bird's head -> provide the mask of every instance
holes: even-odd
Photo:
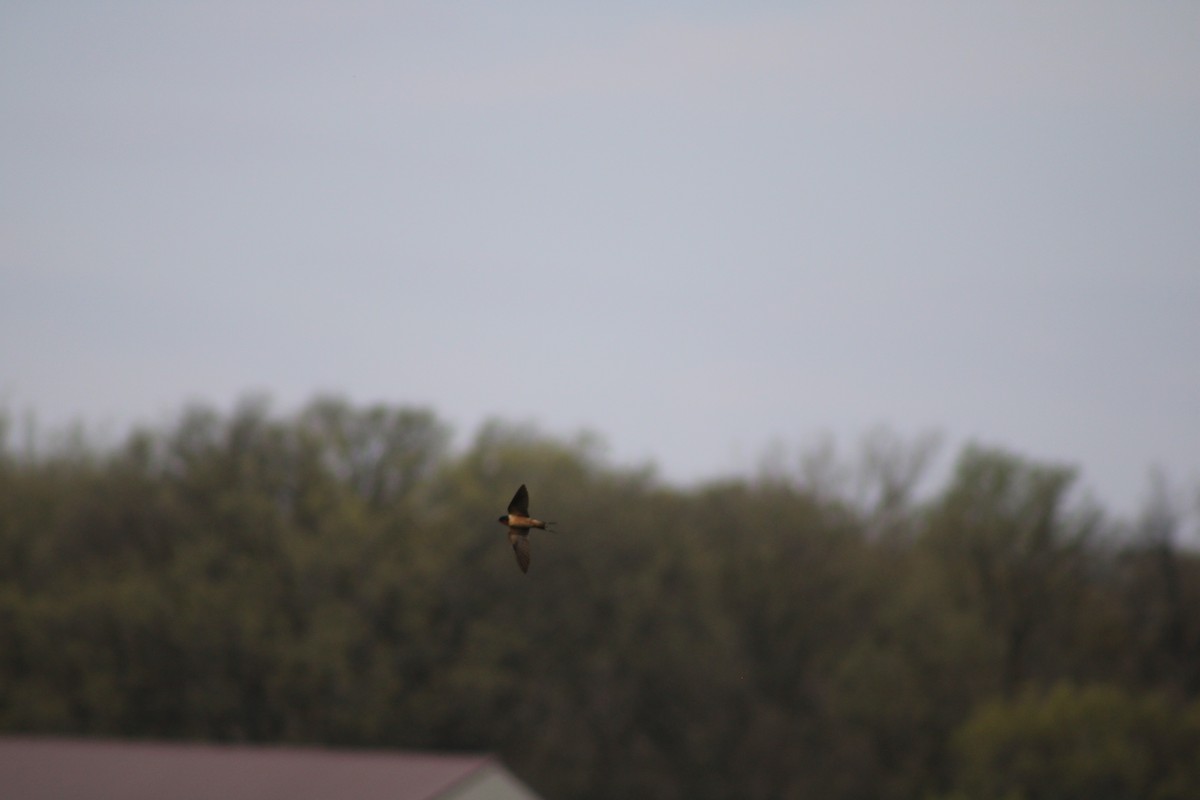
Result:
[[[498,522],[505,524],[507,524],[508,520],[508,515],[503,515],[498,518]]]

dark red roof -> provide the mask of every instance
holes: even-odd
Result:
[[[382,751],[355,751],[302,747],[198,744],[76,739],[0,737],[0,795],[17,800],[82,798],[124,800],[276,800],[431,800],[460,783],[503,768],[488,756]]]

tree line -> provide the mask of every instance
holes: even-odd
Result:
[[[1185,516],[1162,491],[1150,497],[1143,518],[1126,524],[1074,495],[1075,471],[978,444],[964,447],[944,485],[920,501],[913,495],[931,446],[878,436],[855,468],[855,490],[809,466],[765,468],[759,475],[679,489],[658,480],[652,468],[614,468],[592,437],[558,438],[498,421],[484,426],[462,452],[452,450],[449,428],[429,409],[363,406],[326,396],[293,414],[274,414],[264,401],[246,401],[227,413],[193,407],[162,428],[137,430],[113,447],[66,440],[49,449],[17,446],[10,417],[0,418],[0,725],[6,732],[491,751],[547,798],[1095,798],[1200,798],[1200,555],[1180,545]],[[529,485],[536,514],[560,521],[561,533],[534,532],[532,570],[521,575],[496,517],[521,482]]]

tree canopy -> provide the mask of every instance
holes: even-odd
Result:
[[[1156,494],[1141,525],[1121,531],[1099,508],[1072,501],[1073,471],[992,448],[968,446],[945,486],[921,502],[912,493],[932,442],[875,438],[850,490],[802,465],[683,489],[661,483],[650,469],[612,468],[591,436],[565,440],[499,422],[486,425],[461,453],[450,448],[450,429],[429,410],[318,399],[293,415],[274,415],[265,402],[248,400],[227,414],[195,407],[164,429],[138,430],[114,448],[92,448],[78,441],[31,452],[0,435],[0,730],[18,732],[493,751],[546,797],[771,798],[1179,798],[1200,796],[1200,557],[1177,544],[1178,515]],[[519,573],[496,517],[521,482],[529,485],[535,513],[561,522],[559,533],[535,532],[531,573]]]

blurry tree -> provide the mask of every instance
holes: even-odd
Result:
[[[1180,546],[1184,521],[1187,517],[1184,504],[1175,497],[1164,475],[1156,470],[1151,475],[1149,493],[1132,539],[1120,552],[1121,586],[1127,624],[1140,644],[1127,654],[1137,656],[1136,677],[1147,686],[1167,682],[1193,695],[1200,692],[1200,619],[1195,611],[1200,605],[1200,564],[1194,556],[1184,553]]]
[[[1012,700],[983,703],[953,738],[958,761],[952,796],[980,800],[1183,800],[1200,796],[1200,702],[1181,707],[1159,694],[1131,694],[1112,686],[1077,687],[1062,683],[1047,692],[1029,691]]]
[[[1054,678],[1059,670],[1070,670],[1070,659],[1061,657],[1063,649],[1069,649],[1082,591],[1089,538],[1098,520],[1089,512],[1069,514],[1065,500],[1075,474],[1069,469],[1031,464],[1005,452],[971,446],[960,456],[951,485],[934,505],[922,540],[942,565],[942,580],[954,604],[973,610],[996,639],[998,662],[995,680],[1004,693],[1011,694],[1035,672]]]
[[[886,428],[876,428],[864,436],[859,463],[855,469],[856,476],[855,505],[867,513],[871,536],[906,537],[913,535],[917,489],[939,449],[940,437],[933,433],[925,433],[908,442]]]
[[[875,434],[856,464],[817,454],[795,475],[782,468],[683,490],[662,485],[651,468],[613,469],[596,437],[556,438],[529,427],[490,421],[461,452],[449,451],[447,427],[426,410],[356,405],[326,396],[287,416],[251,397],[226,414],[196,406],[164,430],[136,430],[120,448],[97,448],[76,434],[24,451],[0,430],[0,730],[494,751],[548,797],[908,798],[954,792],[1025,791],[1025,784],[1002,783],[1007,758],[1059,718],[1080,723],[1112,717],[1102,742],[1127,786],[1148,786],[1166,797],[1193,778],[1177,765],[1192,743],[1192,724],[1162,719],[1164,703],[1197,704],[1195,643],[1200,639],[1200,557],[1179,545],[1169,513],[1146,514],[1139,536],[1116,545],[1094,534],[1104,519],[1067,503],[1072,473],[983,448],[967,448],[949,485],[925,505],[914,495],[933,444]],[[520,574],[497,517],[519,484],[529,484],[534,513],[560,522],[559,531],[534,532],[532,571]],[[1102,766],[1081,762],[1081,745],[1052,749],[1037,769],[1065,769],[1059,787],[1096,787]],[[1107,684],[1095,689],[1036,690],[1063,680]],[[1170,778],[1140,783],[1146,758]]]
[[[403,499],[431,476],[446,454],[449,432],[429,410],[396,409],[378,405],[360,411],[338,398],[326,397],[315,400],[301,413],[298,427],[301,435],[307,435],[320,445],[324,463],[336,479],[350,486],[370,504],[379,505]]]

